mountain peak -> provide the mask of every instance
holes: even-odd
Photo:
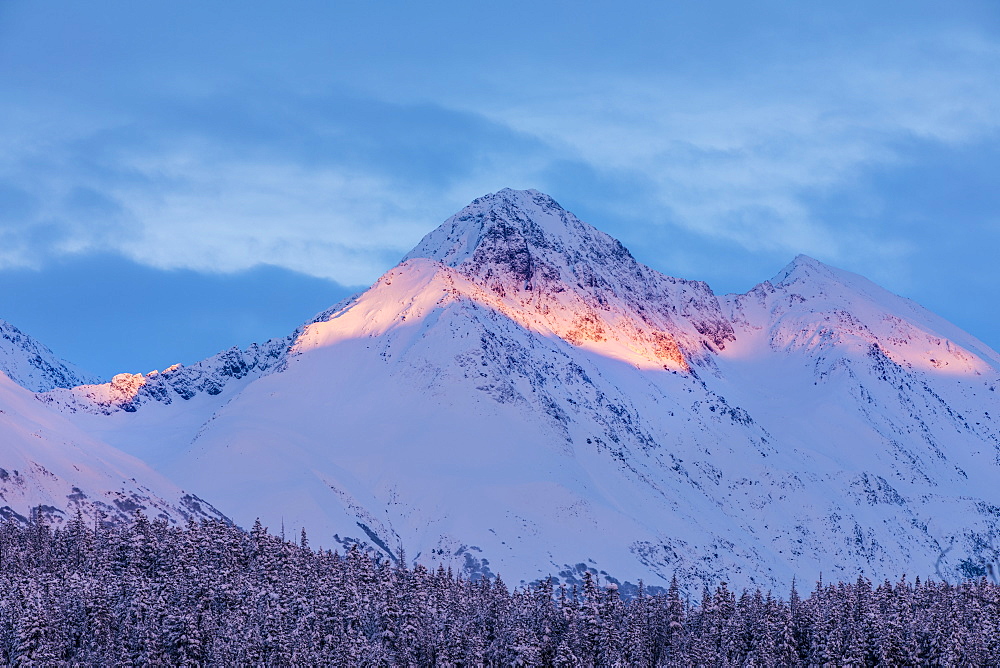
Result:
[[[925,310],[909,300],[894,294],[859,274],[829,265],[806,255],[799,254],[774,277],[769,282],[772,286],[790,289],[797,294],[815,297],[821,295],[845,305],[861,298],[869,302],[878,303],[890,310],[902,310],[909,313],[915,308],[921,311]]]
[[[549,201],[555,203],[550,196],[535,189],[526,189],[521,190],[509,188],[503,188],[495,193],[490,193],[476,200],[493,200],[500,199],[513,202],[521,200],[541,198]]]
[[[668,277],[638,262],[618,240],[584,222],[540,191],[506,189],[478,198],[426,236],[403,260],[429,259],[453,268],[461,275],[508,303],[505,312],[523,312],[542,319],[552,331],[572,342],[616,340],[633,350],[661,350],[651,356],[684,366],[682,351],[693,359],[706,355],[706,350],[723,347],[732,336],[732,329],[722,318],[716,298],[705,283]]]
[[[531,251],[554,250],[562,254],[572,250],[586,248],[597,236],[604,245],[621,245],[565,210],[552,198],[536,190],[515,190],[506,188],[478,198],[424,237],[421,241],[404,259],[427,258],[455,267],[472,260],[477,264],[497,261],[509,265],[515,274],[522,274],[528,279]]]
[[[827,279],[837,279],[838,275],[845,272],[804,254],[799,254],[769,281],[774,285],[787,283],[808,276],[821,276]]]
[[[845,300],[847,295],[857,295],[876,302],[895,301],[903,299],[861,275],[825,263],[804,254],[799,254],[774,277],[768,282],[772,285],[793,289],[797,293],[840,295]]]
[[[770,314],[772,343],[781,340],[779,347],[786,348],[790,342],[812,346],[819,342],[840,345],[850,342],[861,345],[861,351],[876,343],[894,361],[907,368],[933,369],[938,372],[981,374],[987,365],[1000,369],[1000,356],[977,339],[911,300],[893,293],[861,275],[826,264],[809,256],[799,254],[769,281],[760,284],[744,295],[730,295],[726,299],[733,322],[748,322],[755,318],[751,311],[762,309]]]
[[[621,295],[622,282],[644,281],[651,270],[637,262],[619,241],[580,220],[550,197],[536,190],[504,189],[478,198],[427,235],[404,259],[427,258],[458,269],[464,274],[506,291],[532,290],[539,285],[577,286],[586,290],[611,290]]]
[[[0,371],[16,383],[33,392],[45,391],[58,387],[71,387],[88,383],[98,382],[96,377],[81,369],[59,358],[48,348],[6,321],[0,319]]]

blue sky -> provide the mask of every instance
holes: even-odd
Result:
[[[997,252],[1000,247],[1000,8],[995,2],[907,3],[863,2],[506,2],[248,3],[25,2],[5,0],[0,12],[0,314],[77,364],[106,376],[194,362],[221,349],[285,334],[310,316],[386,271],[427,232],[478,195],[505,187],[542,189],[585,220],[621,239],[640,260],[668,274],[707,281],[718,292],[746,291],[801,253],[856,272],[931,308],[996,348],[1000,346]]]

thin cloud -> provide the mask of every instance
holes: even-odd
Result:
[[[20,140],[0,163],[0,184],[12,215],[0,223],[0,234],[11,240],[0,255],[2,266],[36,265],[68,253],[111,251],[156,268],[225,272],[239,271],[264,263],[352,285],[370,282],[414,245],[422,235],[474,196],[504,185],[534,185],[523,165],[545,163],[537,156],[541,144],[472,114],[426,105],[398,105],[347,95],[319,98],[287,94],[276,108],[268,102],[269,92],[255,90],[247,112],[235,98],[216,97],[155,110],[142,109],[108,127],[77,126],[42,138],[38,122],[27,122],[18,129]]]
[[[732,74],[721,67],[662,69],[562,71],[558,62],[536,77],[531,60],[497,72],[479,70],[475,91],[446,76],[400,91],[347,92],[336,84],[319,95],[252,82],[207,86],[213,93],[132,91],[112,104],[28,97],[3,105],[10,124],[0,132],[0,185],[17,194],[0,224],[2,266],[31,265],[68,253],[112,251],[156,267],[234,272],[263,262],[351,284],[369,282],[440,221],[479,194],[508,186],[583,193],[567,176],[596,187],[585,193],[609,219],[592,221],[636,238],[661,228],[682,230],[709,243],[733,243],[748,251],[789,255],[804,251],[836,262],[866,254],[873,265],[907,254],[905,239],[833,218],[824,200],[847,192],[855,209],[875,216],[884,202],[858,184],[868,171],[906,164],[910,139],[959,145],[996,133],[1000,109],[994,73],[1000,69],[998,43],[979,34],[923,26],[920,34],[817,50],[798,60],[782,49]]]
[[[824,60],[766,67],[748,82],[686,82],[668,77],[594,82],[589,79],[566,80],[543,99],[521,104],[488,99],[469,107],[521,132],[534,135],[597,170],[630,171],[649,185],[650,198],[667,214],[658,221],[739,244],[753,251],[782,249],[791,253],[809,252],[836,259],[855,255],[873,239],[857,229],[846,234],[841,221],[827,219],[814,203],[815,195],[853,187],[866,170],[905,163],[909,157],[900,145],[913,138],[956,145],[981,140],[1000,129],[1000,93],[995,84],[1000,58],[998,46],[980,35],[950,34],[933,38],[909,39],[880,45],[878,51],[837,54]],[[877,246],[888,252],[899,252],[898,239]]]

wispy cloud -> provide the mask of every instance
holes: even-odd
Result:
[[[115,116],[106,126],[81,124],[53,132],[49,125],[32,119],[7,135],[8,149],[0,165],[0,262],[5,266],[36,265],[55,255],[111,250],[151,266],[229,272],[267,263],[349,284],[368,283],[416,243],[419,238],[473,196],[509,184],[531,186],[522,166],[536,162],[541,143],[472,114],[426,105],[398,105],[352,96],[300,97],[289,92],[274,106],[262,91],[250,91],[233,100],[216,98],[188,101],[182,106]],[[248,112],[237,106],[248,103],[265,107]]]
[[[642,202],[651,221],[683,227],[693,232],[738,243],[748,249],[814,253],[837,261],[877,246],[879,253],[905,251],[905,240],[887,239],[875,245],[871,229],[851,229],[817,205],[816,199],[833,191],[854,189],[869,170],[890,167],[915,158],[906,152],[912,139],[956,145],[980,140],[1000,130],[1000,89],[996,85],[996,72],[1000,70],[1000,47],[979,34],[948,34],[918,39],[901,39],[879,45],[877,50],[832,53],[803,62],[769,63],[743,81],[686,81],[666,76],[595,81],[591,78],[562,80],[541,100],[533,98],[529,104],[504,102],[504,92],[468,107],[523,133],[538,136],[570,159],[580,160],[597,170],[629,173],[645,185],[651,201]]]
[[[131,68],[118,73],[127,93],[89,98],[83,85],[60,97],[33,92],[0,103],[7,122],[0,130],[0,266],[36,265],[58,255],[108,250],[160,268],[236,271],[264,262],[354,285],[369,281],[404,253],[422,234],[476,196],[505,186],[536,187],[584,200],[608,219],[592,221],[635,239],[670,229],[697,239],[779,256],[805,252],[836,262],[867,262],[876,268],[911,251],[906,235],[866,224],[889,203],[864,183],[871,173],[915,162],[914,141],[957,147],[997,135],[1000,106],[998,41],[973,30],[922,24],[860,40],[846,39],[806,49],[819,28],[796,40],[794,19],[775,31],[773,52],[760,47],[761,24],[744,31],[735,5],[717,40],[704,47],[697,42],[717,26],[705,16],[668,16],[676,43],[662,46],[669,56],[659,60],[650,46],[657,30],[645,27],[643,44],[632,50],[625,24],[617,26],[610,45],[594,47],[610,64],[591,54],[582,67],[559,54],[585,48],[564,35],[544,48],[545,27],[527,26],[526,57],[502,59],[481,44],[426,51],[404,67],[399,54],[381,54],[394,67],[360,66],[350,84],[308,74],[286,86],[242,76],[179,77],[158,60],[164,80],[139,90]],[[424,61],[448,73],[418,80],[409,75]],[[717,57],[711,52],[731,37],[738,42]],[[701,33],[684,38],[684,21],[693,22]],[[603,36],[601,25],[579,25],[595,38]],[[740,48],[756,48],[742,64]],[[176,54],[193,68],[191,53]],[[850,201],[831,208],[830,198]],[[31,82],[28,64],[21,78]]]
[[[906,7],[855,0],[821,3],[708,0],[699,3],[597,2],[583,12],[571,4],[511,0],[502,11],[465,2],[294,3],[233,11],[216,3],[47,2],[6,1],[0,13],[0,273],[23,273],[31,286],[66,262],[85,268],[108,266],[124,277],[174,268],[213,273],[207,281],[251,276],[240,271],[265,264],[349,284],[366,284],[398,260],[419,238],[474,197],[506,186],[544,189],[584,218],[622,239],[641,260],[673,275],[705,279],[718,291],[745,290],[802,251],[866,275],[939,311],[970,330],[1000,336],[992,313],[981,305],[997,296],[993,251],[1000,244],[999,205],[992,179],[1000,167],[1000,14],[990,2],[915,0]]]

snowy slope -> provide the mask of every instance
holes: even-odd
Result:
[[[55,356],[49,349],[6,321],[0,320],[0,371],[13,381],[32,391],[44,391],[59,387],[72,387],[78,385],[97,382],[97,378]]]
[[[78,509],[87,520],[131,521],[136,510],[141,510],[150,518],[162,517],[172,522],[182,522],[189,518],[223,518],[217,510],[194,495],[185,493],[142,462],[85,434],[62,416],[37,401],[36,396],[0,373],[0,517],[24,520],[39,509],[52,522],[58,524],[73,517]]]
[[[478,199],[431,234],[364,294],[335,307],[298,332],[272,363],[183,401],[111,401],[92,387],[43,395],[85,431],[148,461],[160,472],[209,498],[239,522],[308,529],[315,545],[358,539],[390,554],[404,546],[409,556],[527,580],[554,573],[570,580],[588,566],[627,580],[661,584],[671,576],[773,585],[823,574],[896,578],[900,574],[967,573],[1000,519],[998,435],[993,423],[999,367],[997,353],[922,309],[858,277],[800,256],[776,278],[743,295],[718,298],[702,283],[667,277],[637,263],[621,244],[577,219],[540,192],[506,190]]]

